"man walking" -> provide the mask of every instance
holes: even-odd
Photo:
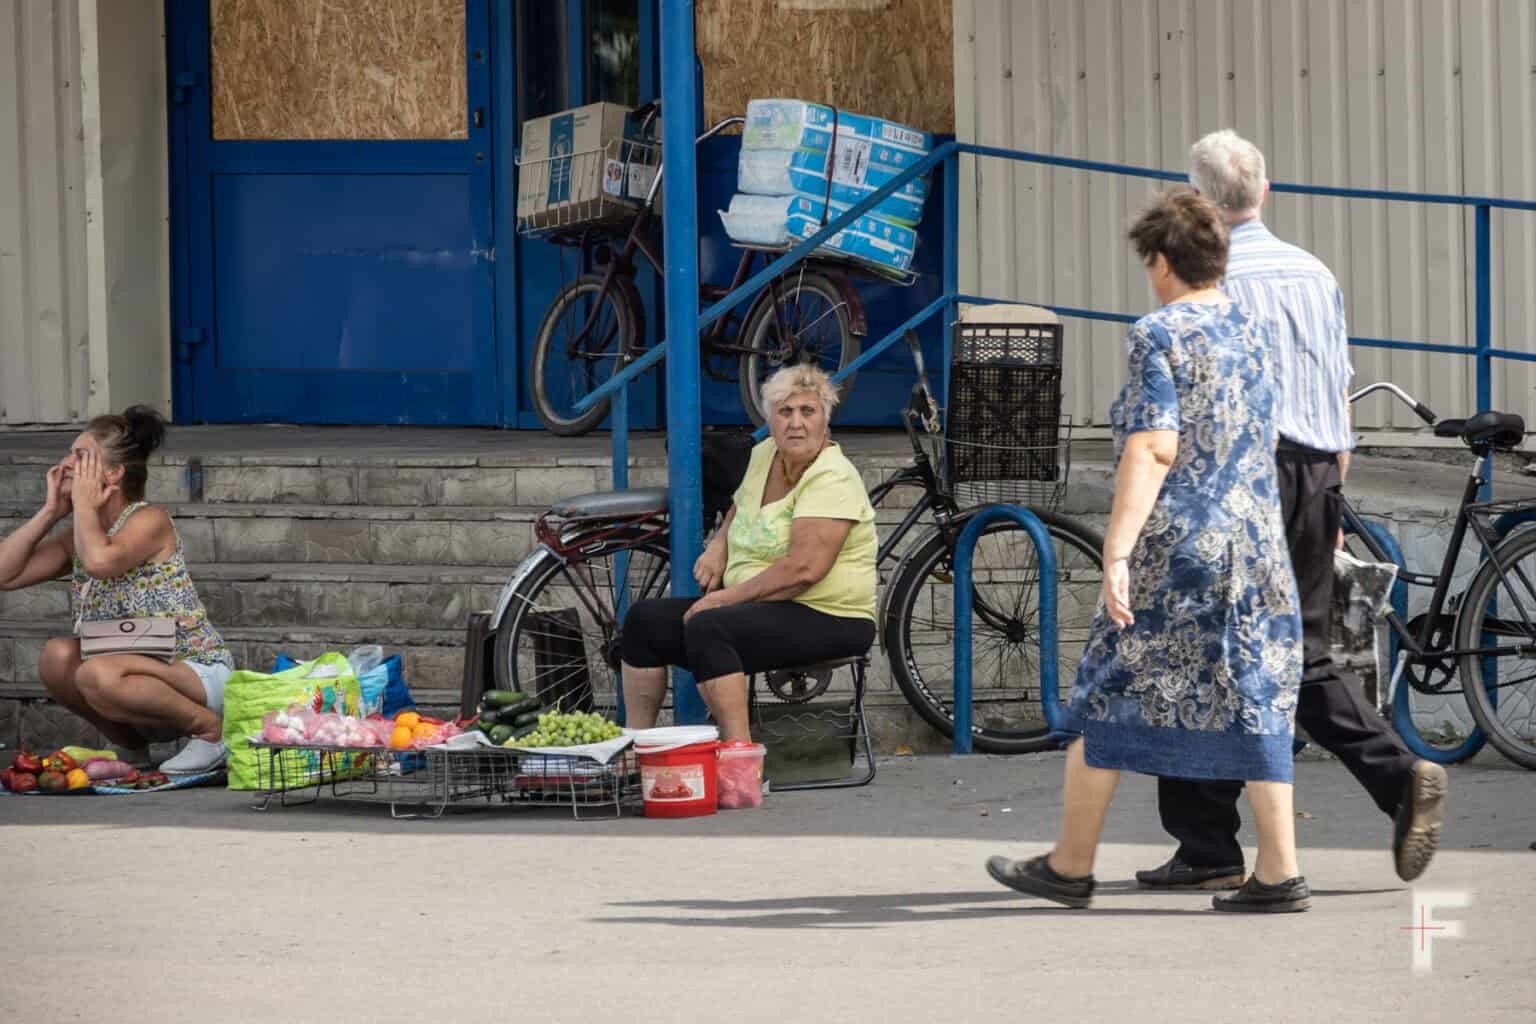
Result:
[[[1357,678],[1335,666],[1330,657],[1330,603],[1334,580],[1333,555],[1341,523],[1340,494],[1352,445],[1347,391],[1351,377],[1342,295],[1332,272],[1312,254],[1276,238],[1259,219],[1268,190],[1264,157],[1255,145],[1225,129],[1203,137],[1191,149],[1190,184],[1221,208],[1232,233],[1223,290],[1269,326],[1277,384],[1278,475],[1283,517],[1301,604],[1305,665],[1295,720],[1315,742],[1338,757],[1394,823],[1392,851],[1398,877],[1410,881],[1422,874],[1437,849],[1448,779],[1444,768],[1410,753],[1365,699]],[[1245,872],[1236,803],[1243,784],[1161,778],[1158,793],[1162,824],[1181,845],[1167,864],[1135,875],[1141,887],[1157,889],[1231,889],[1243,884]]]

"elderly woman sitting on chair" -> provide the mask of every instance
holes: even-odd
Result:
[[[865,653],[875,637],[877,539],[874,513],[857,470],[829,437],[829,419],[839,397],[825,372],[810,365],[796,365],[779,370],[765,383],[762,394],[772,436],[756,446],[729,513],[693,569],[704,596],[697,598],[665,598],[638,602],[627,615],[623,631],[623,689],[629,727],[653,727],[665,693],[668,664],[692,671],[724,741],[749,740],[747,674],[810,664]]]

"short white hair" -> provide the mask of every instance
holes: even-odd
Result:
[[[1196,142],[1190,150],[1189,180],[1192,186],[1226,213],[1239,214],[1257,210],[1262,205],[1267,178],[1264,156],[1257,146],[1229,129],[1223,129],[1206,135]]]
[[[819,367],[808,363],[797,363],[782,368],[771,375],[762,387],[763,412],[768,415],[777,406],[793,395],[808,392],[815,393],[822,403],[824,413],[829,419],[839,401],[839,395],[828,374]]]

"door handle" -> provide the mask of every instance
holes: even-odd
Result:
[[[472,127],[476,129],[483,129],[484,121],[484,115],[483,108],[475,108],[472,113]]]

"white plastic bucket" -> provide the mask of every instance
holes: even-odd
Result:
[[[718,728],[710,725],[663,727],[633,731],[634,744],[637,752],[660,753],[691,745],[716,741],[720,738]]]

